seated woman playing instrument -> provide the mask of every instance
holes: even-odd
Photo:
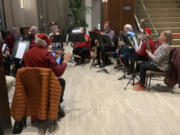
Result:
[[[142,62],[139,67],[140,77],[140,81],[137,86],[132,89],[136,91],[142,90],[146,90],[145,89],[146,71],[150,70],[153,71],[162,72],[166,72],[168,70],[169,64],[170,50],[170,46],[172,42],[172,35],[171,31],[165,31],[160,34],[159,40],[161,44],[156,51],[155,51],[153,55],[151,51],[147,49],[146,52],[151,60],[151,62]]]
[[[86,36],[85,31],[83,27],[81,29],[81,33],[84,33],[85,35],[85,42],[76,42],[74,45],[73,51],[73,55],[78,56],[74,58],[77,65],[83,64],[85,61],[85,57],[86,59],[89,55],[90,57],[91,42],[89,35],[87,35]]]

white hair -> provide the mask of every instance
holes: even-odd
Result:
[[[29,30],[30,35],[33,31],[36,32],[38,31],[38,28],[35,26],[31,26]]]
[[[126,28],[131,31],[133,30],[133,29],[132,25],[128,24],[127,24],[123,27]]]

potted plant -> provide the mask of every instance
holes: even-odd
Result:
[[[79,27],[84,27],[84,28],[88,27],[88,25],[85,20],[85,17],[84,17],[87,11],[87,13],[89,13],[91,9],[90,7],[86,7],[84,3],[84,0],[69,0],[69,6],[70,12],[69,16],[71,19],[72,20],[71,25],[72,28]]]

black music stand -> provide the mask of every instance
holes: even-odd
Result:
[[[62,35],[64,34],[60,35],[55,35],[53,38],[53,42],[52,40],[53,46],[53,50],[63,49],[63,44],[64,42],[65,44],[67,35]]]
[[[13,48],[12,53],[12,58],[19,59],[17,60],[22,60],[25,53],[29,48],[30,46],[30,41],[16,41]]]
[[[83,33],[72,33],[68,35],[70,36],[69,37],[68,41],[71,42],[85,42],[85,34]]]
[[[97,40],[102,43],[102,41],[103,41],[101,36],[98,32],[94,31],[89,31],[89,34],[92,42],[93,40],[95,43],[95,40]],[[92,63],[90,67],[90,71],[92,67],[95,67],[95,63],[96,59],[94,56]]]
[[[100,38],[100,42],[105,45],[106,44],[111,45],[109,46],[113,46],[113,44],[110,38],[106,35],[100,35],[99,38]],[[104,66],[103,69],[102,69],[96,72],[103,72],[107,74],[110,74],[107,69],[106,70]]]
[[[68,41],[73,43],[78,42],[85,42],[85,34],[83,33],[70,33],[68,39]],[[72,59],[69,61],[72,62]]]
[[[16,41],[13,48],[11,57],[12,57],[13,70],[12,71],[13,76],[15,76],[18,69],[22,67],[23,67],[23,59],[24,55],[29,48],[30,46],[30,41],[22,41],[18,40],[20,41]]]
[[[135,48],[132,48],[132,52],[130,53],[132,53],[130,57],[131,63],[133,63],[133,68],[132,66],[133,69],[132,70],[133,72],[131,77],[128,83],[127,84],[127,85],[124,89],[125,91],[130,84],[133,86],[135,85],[135,79],[139,80],[138,79],[136,76],[135,69],[135,63],[134,65],[135,61],[135,56],[134,58],[135,52]]]

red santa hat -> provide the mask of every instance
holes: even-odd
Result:
[[[36,26],[31,26],[29,30],[29,34],[33,34],[31,33],[33,32],[37,33],[38,29]]]
[[[40,45],[44,47],[45,47],[49,45],[50,45],[50,41],[49,38],[46,34],[42,33],[38,34],[35,36],[35,44]]]
[[[51,28],[53,26],[57,26],[57,23],[54,21],[53,20],[50,24]]]
[[[152,34],[152,30],[148,28],[145,28],[145,30],[150,36]]]

